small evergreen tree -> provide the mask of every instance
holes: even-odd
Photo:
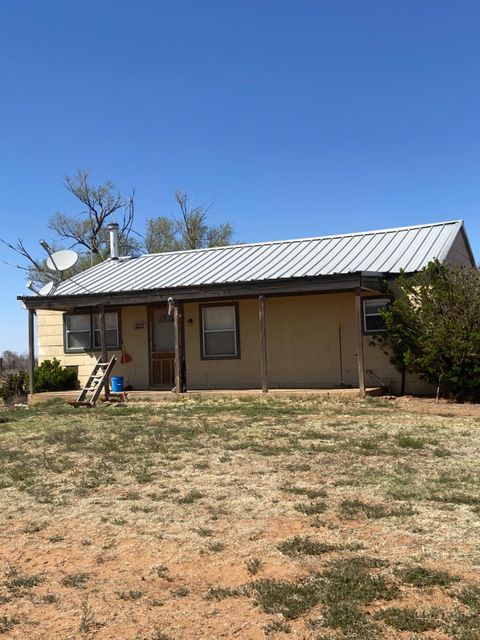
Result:
[[[436,261],[431,263],[422,271],[412,276],[402,274],[388,290],[393,301],[383,313],[387,330],[382,340],[384,346],[388,347],[392,355],[392,363],[401,371],[409,370],[435,385],[442,394],[460,401],[467,399],[480,399],[480,272],[476,268],[459,265],[443,265]]]
[[[77,385],[77,376],[76,371],[72,368],[66,368],[62,367],[58,359],[54,358],[51,360],[45,360],[35,370],[35,392],[56,391],[62,391],[75,389]]]

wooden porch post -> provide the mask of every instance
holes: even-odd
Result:
[[[34,324],[34,319],[35,313],[34,309],[29,308],[28,311],[28,327],[29,349],[28,365],[29,383],[29,394],[34,394],[34,383],[35,361],[35,347]]]
[[[182,339],[183,311],[183,307],[182,303],[174,302],[174,328],[175,350],[175,393],[178,394],[183,393],[182,364],[184,353],[184,344]]]
[[[261,378],[262,392],[267,394],[268,390],[267,369],[267,342],[266,333],[265,310],[265,297],[261,294],[258,299],[259,303],[259,319],[260,341]]]
[[[103,304],[100,307],[100,330],[101,336],[102,362],[107,363],[108,361],[107,344],[106,331],[106,327],[105,310]],[[110,389],[109,376],[106,376],[105,381],[105,385],[104,389],[105,399],[108,399],[110,394]]]
[[[357,288],[355,292],[356,337],[357,347],[357,358],[358,372],[359,388],[362,395],[365,395],[365,368],[364,359],[363,336],[363,313],[362,304],[361,289]]]

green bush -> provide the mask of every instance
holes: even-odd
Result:
[[[431,263],[422,271],[412,276],[403,273],[388,290],[392,302],[383,313],[387,330],[380,343],[392,353],[391,361],[401,371],[413,372],[437,387],[439,393],[459,401],[480,399],[480,271],[476,268],[459,265],[443,265],[437,261]]]
[[[0,397],[6,402],[18,395],[23,395],[27,393],[28,383],[28,375],[26,371],[22,370],[15,373],[10,373],[1,378],[0,379]]]
[[[35,371],[35,392],[56,391],[63,391],[75,389],[77,386],[77,375],[75,370],[71,368],[66,368],[62,367],[58,359],[54,358],[53,360],[45,360]]]

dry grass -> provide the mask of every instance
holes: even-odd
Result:
[[[186,399],[163,404],[133,404],[127,408],[105,407],[83,412],[57,403],[26,409],[2,410],[0,425],[0,494],[2,517],[0,556],[0,634],[10,638],[85,638],[138,640],[247,639],[273,638],[368,640],[375,638],[479,640],[480,636],[480,600],[478,582],[480,570],[480,421],[449,406],[447,415],[426,414],[424,405],[372,399],[309,397]]]

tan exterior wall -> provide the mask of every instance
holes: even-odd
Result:
[[[365,377],[367,386],[378,386],[379,380],[383,382],[391,393],[395,395],[399,394],[401,390],[401,374],[390,362],[389,356],[385,354],[379,346],[372,344],[372,337],[366,335],[363,337],[364,343],[364,354],[366,374]],[[429,384],[411,373],[407,373],[405,380],[405,393],[417,395],[430,395],[434,392],[434,388]]]
[[[310,388],[333,387],[340,384],[342,378],[345,385],[358,386],[357,351],[355,333],[355,302],[353,293],[268,298],[266,302],[267,364],[268,384],[270,388]],[[260,372],[258,304],[256,300],[238,300],[241,359],[223,360],[202,360],[200,356],[200,305],[194,303],[185,305],[185,333],[187,384],[189,389],[232,389],[257,388],[261,387]],[[363,336],[366,369],[373,373],[366,373],[367,386],[378,386],[380,378],[396,393],[400,392],[401,376],[380,348],[372,345],[370,336]],[[432,388],[412,376],[406,376],[406,393],[430,393]],[[341,366],[340,359],[339,327],[341,329],[342,351]]]
[[[357,353],[355,334],[355,305],[353,293],[344,293],[270,298],[266,301],[267,363],[269,388],[311,388],[334,387],[342,382],[341,367],[344,385],[358,386]],[[257,299],[238,300],[240,343],[240,358],[224,360],[202,360],[200,350],[200,304],[189,303],[184,306],[186,371],[188,389],[241,389],[261,387],[260,370],[258,303]],[[118,360],[113,375],[123,375],[126,383],[137,389],[146,389],[149,385],[148,314],[146,306],[132,306],[121,309],[121,334],[126,350],[133,360],[127,364],[120,364],[121,351],[115,351]],[[63,346],[63,316],[61,312],[38,311],[38,331],[39,361],[56,357],[65,366],[77,366],[81,383],[85,382],[99,353],[65,354]],[[388,357],[376,346],[372,346],[370,336],[363,336],[367,386],[378,386],[379,379],[388,384],[393,394],[400,391],[400,374],[390,363]],[[406,393],[432,393],[431,387],[407,374]],[[341,329],[342,357],[340,366],[339,328]],[[139,320],[145,322],[145,328],[134,329]]]
[[[117,354],[117,362],[113,371],[113,375],[120,375],[125,377],[125,384],[130,384],[136,389],[148,388],[149,382],[147,307],[143,306],[123,307],[120,312],[120,329],[126,352],[133,358],[131,362],[124,364],[120,364],[121,350],[108,350],[109,357]],[[56,311],[44,311],[38,310],[37,315],[38,353],[39,364],[46,359],[57,358],[63,366],[78,366],[78,375],[81,386],[85,383],[93,367],[96,360],[100,355],[100,351],[81,353],[64,353],[63,332],[63,313]],[[141,329],[134,329],[135,323],[139,321],[143,321],[146,325]]]
[[[454,241],[446,259],[446,262],[450,264],[460,264],[470,266],[475,266],[472,261],[463,236],[461,233],[458,233]]]
[[[202,360],[200,350],[200,305],[196,303],[185,304],[184,308],[185,330],[185,353],[187,377],[187,385],[189,389],[235,389],[256,388],[260,387],[260,365],[258,315],[258,304],[256,300],[247,299],[238,301],[239,312],[240,358],[236,359],[216,360]]]
[[[275,298],[266,300],[267,362],[268,379],[271,387],[328,387],[341,384],[341,370],[343,370],[343,384],[358,386],[355,337],[355,313],[354,296],[350,294],[323,294],[318,295]],[[342,367],[340,363],[340,341],[339,330],[341,331],[342,353]]]

